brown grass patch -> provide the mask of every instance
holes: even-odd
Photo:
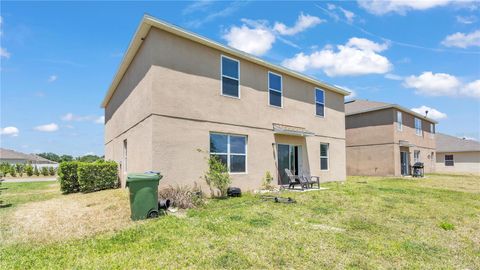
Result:
[[[31,241],[40,242],[52,242],[75,238],[81,238],[100,233],[113,232],[121,230],[134,224],[130,219],[130,208],[127,190],[118,189],[116,190],[108,190],[85,194],[72,194],[49,200],[24,204],[20,206],[8,216],[5,223],[8,227],[4,234],[3,240],[5,244],[10,243],[27,242]]]

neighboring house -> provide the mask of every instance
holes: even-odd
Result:
[[[160,171],[164,176],[160,185],[205,184],[204,175],[208,168],[207,161],[209,154],[218,156],[227,166],[233,180],[233,185],[246,189],[260,188],[265,172],[269,170],[280,184],[288,183],[283,168],[290,168],[296,173],[306,172],[320,176],[322,181],[342,181],[346,179],[345,154],[345,130],[344,97],[349,92],[268,62],[145,15],[134,36],[102,104],[105,109],[105,158],[120,163],[122,183],[124,187],[126,172]]]
[[[0,148],[0,163],[17,164],[30,164],[39,168],[44,167],[51,167],[58,168],[58,163],[44,158],[34,154],[27,154],[8,149]]]
[[[464,139],[444,134],[438,133],[436,136],[437,153],[436,158],[436,172],[472,173],[480,174],[480,142],[477,141]]]
[[[395,104],[363,100],[354,100],[345,103],[346,127],[347,175],[361,175],[398,176],[411,174],[411,166],[417,162],[424,162],[425,172],[433,172],[435,167],[435,126],[437,122],[431,119]]]

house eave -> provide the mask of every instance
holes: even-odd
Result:
[[[346,113],[345,116],[349,116],[354,115],[381,110],[393,108],[415,116],[422,119],[435,124],[438,124],[438,121],[432,119],[420,114],[401,106],[396,104],[392,104],[390,105],[382,106],[374,108],[358,111],[351,113]]]

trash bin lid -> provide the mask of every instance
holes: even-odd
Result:
[[[147,173],[149,174],[143,173],[129,173],[127,177],[127,183],[131,182],[142,181],[158,181],[161,179],[161,175],[157,174]]]

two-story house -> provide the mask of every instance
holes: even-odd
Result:
[[[127,172],[160,171],[164,176],[160,185],[204,184],[203,176],[208,169],[207,162],[208,155],[216,155],[225,163],[233,179],[233,185],[246,189],[260,188],[265,173],[269,170],[281,185],[287,182],[283,169],[288,168],[295,173],[307,173],[320,176],[321,181],[343,181],[346,177],[345,150],[345,125],[344,98],[349,92],[234,49],[146,15],[141,22],[129,46],[102,104],[105,109],[105,158],[120,163],[123,187]]]
[[[395,104],[363,100],[354,100],[345,103],[346,123],[346,129],[347,175],[373,175],[386,176],[391,175],[398,176],[411,174],[411,166],[417,162],[422,162],[426,173],[435,171],[435,126],[437,122],[427,117]]]

